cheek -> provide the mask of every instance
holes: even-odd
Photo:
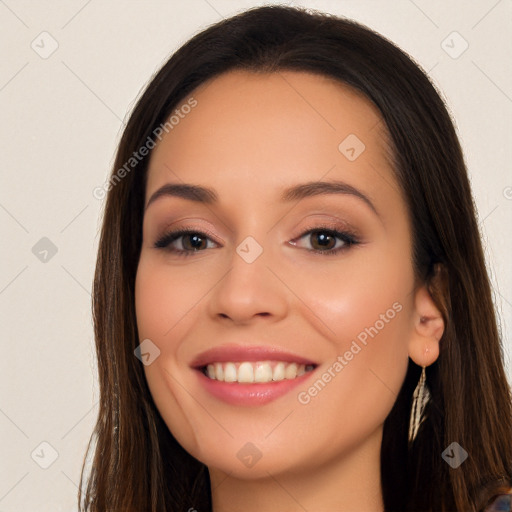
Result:
[[[193,280],[184,278],[182,272],[180,280],[180,272],[165,265],[157,264],[143,253],[138,267],[135,286],[135,304],[139,341],[150,339],[159,357],[150,365],[146,365],[144,369],[154,398],[166,387],[174,388],[170,375],[176,370],[180,341],[193,322],[194,310],[193,306],[205,292],[197,287]]]
[[[398,342],[398,334],[405,331],[410,324],[413,275],[410,263],[405,257],[382,250],[360,256],[355,253],[339,264],[327,265],[319,273],[318,266],[309,268],[305,266],[301,269],[300,278],[288,279],[293,285],[298,297],[308,306],[318,319],[317,325],[328,340],[339,349],[343,349],[347,342],[358,337],[364,342],[365,337],[373,338],[372,334],[377,335],[372,327],[376,327],[379,336],[389,339],[389,343]],[[401,343],[406,347],[405,339]]]
[[[303,389],[302,403],[311,403],[316,411],[330,411],[344,417],[343,410],[350,410],[352,418],[364,418],[368,425],[377,425],[384,420],[396,399],[404,379],[408,363],[408,345],[412,313],[412,307],[410,289],[413,278],[409,262],[394,252],[385,257],[380,252],[380,257],[369,257],[359,260],[355,258],[344,269],[341,265],[339,271],[320,274],[316,273],[314,279],[304,279],[295,285],[299,295],[321,321],[315,322],[320,333],[331,343],[331,356],[319,371],[320,382],[312,389]]]
[[[149,340],[159,355],[149,364],[144,366],[145,375],[153,400],[163,419],[177,440],[184,448],[193,453],[198,453],[197,429],[201,422],[196,420],[193,414],[185,414],[195,409],[193,398],[184,391],[177,355],[180,341],[183,337],[191,319],[192,307],[205,292],[200,290],[189,279],[185,282],[184,278],[180,279],[180,273],[165,266],[156,264],[142,253],[138,267],[135,286],[135,304],[139,341]]]
[[[393,359],[407,354],[407,337],[410,309],[405,288],[400,290],[396,283],[387,283],[382,281],[369,292],[362,282],[355,282],[345,279],[340,287],[333,292],[315,295],[316,308],[330,332],[328,338],[339,354],[351,349],[355,344],[361,346],[361,354],[367,362],[384,358],[391,363]],[[337,282],[335,277],[331,282]],[[358,351],[356,346],[353,352]]]
[[[158,340],[166,340],[165,350],[173,348],[172,339],[179,339],[178,333],[183,330],[184,326],[194,314],[194,306],[199,304],[208,292],[209,281],[196,271],[193,275],[177,266],[172,267],[146,256],[143,251],[138,267],[135,288],[135,302],[137,321],[140,336]]]

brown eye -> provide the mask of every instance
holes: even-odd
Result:
[[[319,226],[304,232],[297,240],[307,239],[312,249],[305,248],[314,253],[326,255],[333,255],[347,250],[352,246],[360,243],[354,234],[346,232],[341,232],[336,229]],[[297,245],[294,241],[292,245]]]
[[[179,255],[187,255],[199,252],[209,248],[208,242],[214,243],[208,235],[200,231],[194,230],[177,230],[179,231],[170,232],[161,237],[154,245],[155,248],[165,249]]]
[[[200,250],[206,248],[206,238],[201,237],[201,235],[193,234],[187,234],[182,236],[182,245],[185,250]]]
[[[326,249],[329,250],[333,249],[336,245],[336,237],[329,233],[325,231],[318,231],[310,233],[310,238],[313,249],[318,250],[322,250]]]

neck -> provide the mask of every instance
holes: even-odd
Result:
[[[382,429],[380,429],[363,444],[349,454],[319,466],[314,464],[309,470],[301,472],[289,471],[272,473],[271,468],[267,471],[268,477],[256,479],[240,479],[214,468],[209,468],[212,493],[213,512],[262,512],[294,512],[335,510],[337,512],[382,512],[384,508],[380,478],[380,449],[382,438]]]

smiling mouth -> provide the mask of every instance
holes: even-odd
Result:
[[[207,364],[200,369],[204,375],[210,379],[225,382],[234,382],[247,384],[256,383],[266,383],[277,382],[285,380],[292,380],[314,370],[316,366],[315,364],[300,364],[293,362],[288,362],[267,360],[250,362],[246,361],[236,362],[218,362]]]

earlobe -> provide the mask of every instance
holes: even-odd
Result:
[[[418,366],[429,366],[438,359],[440,347],[440,341],[443,335],[445,328],[445,323],[443,315],[435,303],[427,286],[422,284],[417,290],[415,296],[415,302],[413,322],[414,323],[409,344],[409,356]],[[433,278],[430,288],[441,290],[443,289],[442,283],[436,282],[443,278],[440,272],[436,270],[436,274]]]

